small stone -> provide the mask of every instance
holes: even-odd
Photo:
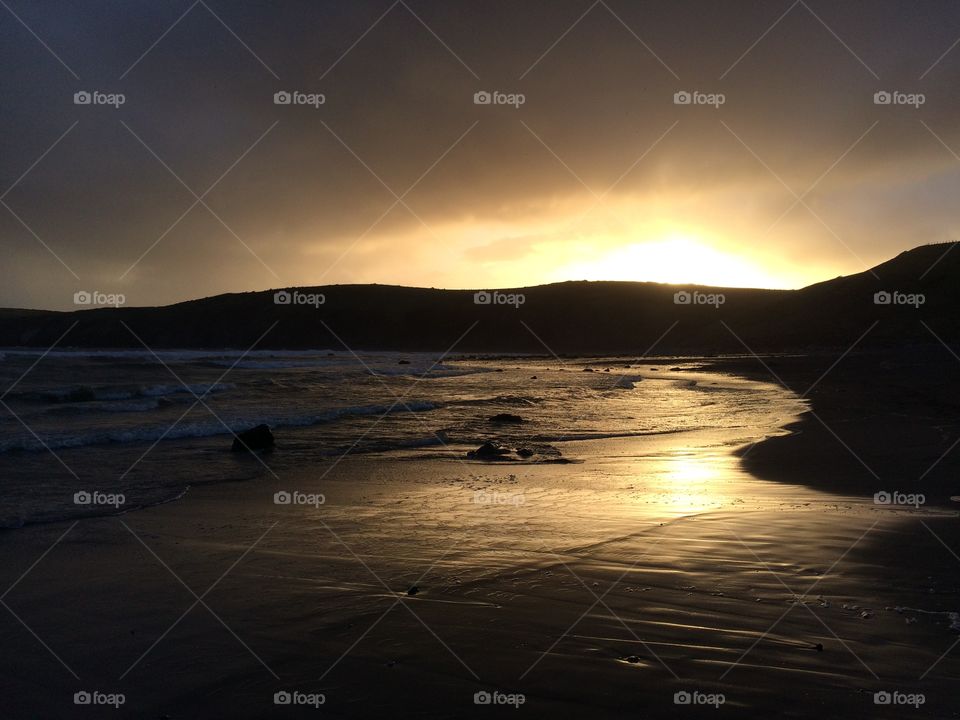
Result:
[[[251,429],[241,432],[235,434],[232,447],[232,451],[237,452],[245,450],[251,451],[271,449],[274,445],[274,437],[268,425],[262,424]]]
[[[412,586],[408,589],[407,594],[409,596],[413,596],[418,594],[420,590],[418,586]]]

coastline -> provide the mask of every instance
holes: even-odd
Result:
[[[955,513],[877,507],[858,492],[853,497],[824,492],[795,466],[817,458],[791,448],[808,432],[809,418],[801,422],[802,433],[773,437],[755,446],[743,463],[719,437],[701,437],[678,448],[674,438],[657,436],[564,442],[564,454],[584,461],[568,465],[482,464],[406,451],[352,456],[269,479],[197,487],[178,502],[115,517],[68,523],[35,526],[0,535],[4,587],[16,583],[5,601],[47,647],[11,615],[0,636],[7,653],[1,680],[12,713],[61,715],[77,690],[124,692],[127,701],[116,717],[260,717],[275,712],[273,693],[284,690],[324,694],[323,714],[338,717],[369,717],[398,709],[418,717],[481,716],[492,709],[472,703],[476,692],[524,693],[524,711],[563,717],[577,715],[675,717],[677,691],[725,696],[717,716],[776,714],[789,717],[883,715],[871,693],[887,690],[926,692],[918,717],[948,717],[953,711],[952,680],[958,665],[949,655],[933,666],[956,636],[950,628],[956,562],[936,539],[955,547]],[[274,505],[273,494],[284,490],[324,496],[323,505]],[[782,470],[779,482],[754,477],[753,454],[769,463],[761,474]],[[779,690],[785,682],[794,689],[788,706]]]
[[[744,468],[758,477],[806,484],[813,488],[860,495],[867,499],[881,491],[923,494],[927,503],[949,509],[960,509],[950,498],[960,494],[960,452],[960,390],[955,381],[960,362],[944,348],[939,359],[912,353],[858,353],[765,358],[714,359],[704,363],[712,369],[777,383],[808,399],[811,406],[785,436],[768,439],[741,452]]]

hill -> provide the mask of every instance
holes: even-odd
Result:
[[[920,246],[862,273],[838,278],[793,291],[716,288],[625,282],[567,282],[533,287],[500,289],[498,295],[480,295],[488,304],[477,304],[474,291],[428,289],[378,285],[343,285],[287,289],[277,299],[275,291],[228,294],[161,307],[88,309],[71,312],[0,310],[0,346],[48,347],[69,329],[61,347],[141,347],[127,325],[152,348],[248,348],[271,326],[257,347],[277,349],[343,348],[341,341],[354,350],[445,351],[456,343],[456,353],[642,354],[664,333],[656,354],[744,352],[739,336],[756,352],[798,352],[848,347],[873,325],[862,347],[905,347],[936,342],[925,324],[950,343],[960,338],[960,254],[953,244]]]

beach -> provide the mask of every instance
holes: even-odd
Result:
[[[0,188],[0,720],[544,719],[549,720],[960,720],[960,98],[960,0],[915,2],[569,0],[281,2],[95,2],[2,0]]]
[[[569,464],[465,461],[468,446],[444,445],[351,455],[305,465],[266,457],[274,471],[244,482],[199,485],[176,501],[121,515],[23,527],[0,536],[7,621],[1,626],[3,694],[10,717],[56,717],[75,712],[74,693],[87,692],[109,704],[83,710],[111,717],[374,717],[387,712],[416,717],[477,717],[506,712],[545,717],[670,717],[694,712],[720,717],[955,717],[957,563],[957,514],[948,505],[884,506],[861,494],[828,493],[809,484],[761,479],[745,471],[740,428],[557,442]],[[784,468],[817,459],[797,456],[782,434],[759,444],[773,443]],[[794,436],[813,421],[797,415]],[[889,693],[890,705],[877,704],[876,693]],[[276,493],[289,493],[290,503],[276,503]]]

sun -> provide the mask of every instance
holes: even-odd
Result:
[[[649,281],[676,284],[693,284],[726,287],[749,287],[770,288],[783,286],[783,279],[770,274],[759,265],[737,254],[720,250],[711,243],[696,235],[684,232],[671,232],[658,239],[613,247],[594,259],[576,261],[558,269],[558,274],[569,280],[608,280]]]

